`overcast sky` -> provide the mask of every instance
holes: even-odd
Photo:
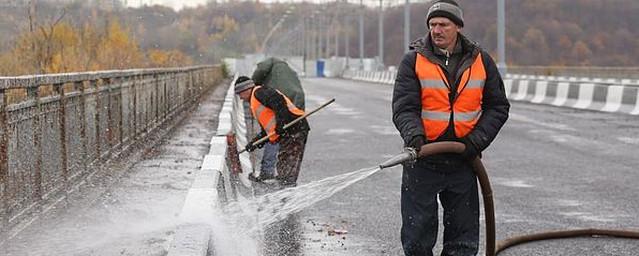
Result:
[[[137,7],[143,4],[159,4],[172,7],[176,10],[178,10],[186,6],[192,7],[196,6],[200,4],[206,4],[209,0],[127,0],[128,5],[133,7]],[[404,4],[406,0],[384,0],[385,6],[392,5]],[[375,7],[379,5],[379,0],[363,0],[364,4]],[[278,2],[301,2],[305,0],[281,0]],[[277,0],[259,0],[263,3],[270,2],[277,2]],[[350,3],[359,3],[359,0],[349,0]],[[316,0],[310,2],[326,2],[328,1]],[[431,0],[426,0],[425,2],[430,2]],[[417,2],[414,0],[410,2]],[[418,2],[423,2],[423,0]]]
[[[131,6],[136,7],[140,5],[140,3],[145,4],[159,4],[168,6],[172,7],[177,10],[178,10],[185,6],[196,6],[199,4],[204,4],[208,1],[206,0],[128,0],[128,5]]]

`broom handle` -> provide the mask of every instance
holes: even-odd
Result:
[[[316,112],[322,109],[335,101],[334,97],[333,99],[332,99],[313,110],[309,112],[308,112],[301,116],[288,123],[283,127],[285,130],[291,126],[311,115]],[[254,142],[253,145],[257,145],[262,143],[269,139],[269,138],[277,133],[274,132],[269,134],[265,136]],[[246,149],[242,149],[239,153],[240,154],[246,151]]]

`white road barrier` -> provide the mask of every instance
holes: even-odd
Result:
[[[624,113],[634,115],[639,115],[639,80],[623,79],[584,78],[560,76],[540,76],[516,74],[507,74],[503,76],[506,96],[511,100],[566,107],[599,111]],[[389,71],[368,71],[346,70],[343,77],[348,79],[387,84],[394,84],[397,72]]]

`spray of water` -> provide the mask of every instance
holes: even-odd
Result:
[[[366,168],[312,182],[295,187],[291,187],[250,199],[245,199],[230,203],[224,206],[214,222],[210,224],[215,228],[233,227],[231,233],[224,232],[224,237],[214,237],[220,243],[216,243],[216,250],[220,253],[233,251],[231,255],[258,255],[257,247],[254,243],[249,246],[244,244],[239,248],[223,248],[230,244],[223,241],[232,236],[235,241],[242,241],[257,240],[261,232],[269,225],[285,219],[292,214],[296,213],[318,202],[330,197],[349,186],[372,175],[380,170],[379,166],[371,168]],[[220,232],[213,232],[215,236]],[[238,252],[239,249],[245,252]]]

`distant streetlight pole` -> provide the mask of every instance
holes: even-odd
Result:
[[[384,21],[383,4],[383,0],[380,0],[379,19],[379,31],[378,46],[379,64],[382,68],[384,65],[384,60],[383,56],[384,52],[384,45],[383,41],[384,33]]]
[[[363,64],[364,54],[364,17],[363,17],[365,9],[364,10],[363,0],[360,0],[359,24],[359,48],[360,62],[360,66],[363,71],[364,67]]]
[[[306,66],[307,52],[308,46],[307,48],[308,39],[307,41],[308,34],[306,26],[307,26],[307,17],[303,16],[302,19],[302,44],[301,48],[302,62],[302,71],[305,75],[306,71]]]
[[[314,48],[314,44],[313,24],[313,18],[314,20],[313,14],[310,15],[312,16],[308,18],[307,33],[307,59],[313,59]]]
[[[350,37],[351,33],[350,27],[349,25],[351,20],[349,15],[348,14],[344,16],[345,22],[344,20],[345,28],[344,32],[345,38],[345,52],[346,62],[345,64],[347,69],[349,68],[349,64],[350,52],[349,47],[350,49]]]
[[[262,42],[261,47],[261,53],[265,53],[266,49],[266,45],[272,36],[275,31],[283,22],[286,15],[285,15],[277,21],[277,22],[268,33],[265,38]]]
[[[315,44],[316,49],[315,50],[315,59],[321,59],[322,57],[322,20],[323,20],[322,16],[319,11],[315,11],[315,17],[317,17],[317,29],[315,32],[316,37],[317,40]]]
[[[331,29],[330,29],[332,21],[332,17],[331,17],[327,14],[325,18],[326,18],[325,23],[325,34],[326,32],[325,41],[326,39],[325,46],[325,58],[330,58],[331,43],[330,38],[330,33]]]
[[[265,53],[266,47],[266,45],[272,36],[275,31],[279,28],[286,19],[292,12],[292,10],[296,7],[292,6],[288,9],[287,9],[285,13],[271,29],[267,34],[263,41],[262,42],[260,50],[261,53]]]
[[[405,0],[404,13],[404,51],[405,53],[409,51],[410,35],[410,0]]]
[[[339,57],[339,41],[340,25],[340,21],[337,16],[336,18],[335,16],[334,25],[334,31],[335,35],[334,54],[336,57]]]
[[[505,0],[497,0],[498,6],[498,63],[497,65],[500,72],[503,76],[507,72],[506,65],[505,41]]]

